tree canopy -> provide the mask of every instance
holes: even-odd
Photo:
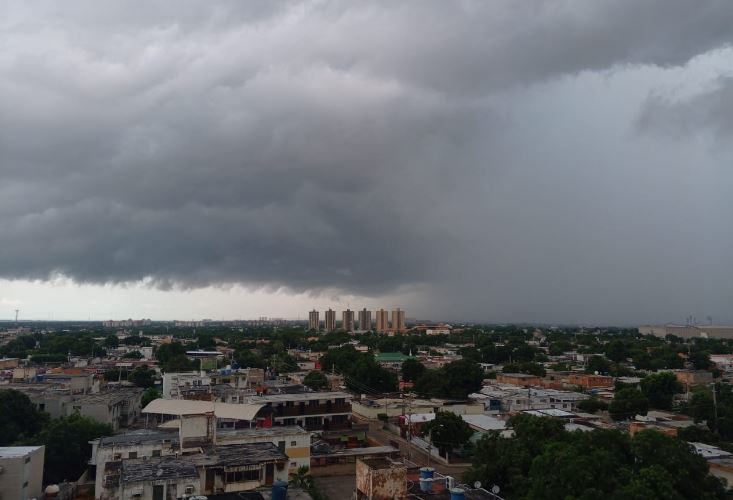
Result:
[[[461,416],[450,412],[438,412],[433,420],[426,423],[422,429],[422,434],[429,437],[431,442],[444,454],[465,445],[473,434],[473,431],[467,423],[463,420]]]
[[[640,431],[632,437],[623,431],[598,429],[588,432],[567,432],[560,421],[527,415],[519,415],[508,422],[514,428],[515,438],[502,438],[496,431],[486,435],[476,444],[473,464],[463,479],[470,483],[478,479],[486,485],[498,484],[504,498],[543,500],[566,499],[573,500],[605,498],[612,500],[638,500],[702,498],[714,500],[728,498],[722,481],[708,474],[708,466],[704,458],[696,454],[686,442],[651,430]]]
[[[477,363],[464,359],[447,364],[436,370],[426,370],[417,380],[414,387],[416,393],[429,397],[441,397],[463,399],[469,394],[480,390],[484,377],[484,373],[482,369]]]
[[[642,392],[634,388],[623,388],[616,392],[614,398],[608,408],[611,417],[615,420],[621,420],[632,419],[636,414],[646,415],[649,407],[649,402]]]
[[[327,388],[329,384],[327,376],[320,370],[312,370],[305,376],[303,380],[303,384],[310,388],[314,390],[321,390]]]
[[[649,406],[653,408],[665,410],[671,409],[674,395],[683,391],[682,386],[677,379],[674,373],[670,372],[662,372],[648,375],[641,381],[641,385],[642,391],[649,401]]]
[[[0,390],[0,446],[9,446],[15,442],[37,434],[48,420],[48,415],[38,411],[34,404],[30,400],[27,395],[19,391],[10,389],[11,390]]]

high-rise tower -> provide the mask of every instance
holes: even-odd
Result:
[[[398,308],[392,311],[392,329],[394,332],[398,332],[402,333],[407,331],[405,320],[405,311]]]
[[[386,333],[389,329],[388,311],[384,310],[385,309],[381,309],[376,312],[376,333]]]
[[[354,331],[354,311],[348,309],[342,312],[342,327],[345,331],[350,332]]]
[[[325,332],[331,332],[335,331],[336,327],[336,312],[329,308],[325,313]]]
[[[358,312],[359,329],[365,331],[371,330],[371,312],[365,308]]]
[[[309,330],[313,330],[317,331],[320,330],[320,319],[319,312],[315,309],[309,312],[309,321],[308,325]]]

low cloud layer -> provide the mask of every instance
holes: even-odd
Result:
[[[9,2],[0,21],[0,279],[45,279],[60,274],[85,283],[149,282],[163,288],[228,284],[374,296],[412,287],[423,295],[413,306],[425,316],[492,320],[567,321],[662,321],[694,314],[725,318],[733,288],[731,198],[722,188],[732,184],[730,147],[720,139],[733,120],[729,103],[733,6],[729,1],[517,1],[445,3],[439,2],[373,2],[361,5],[338,2],[129,2],[113,5],[97,2]]]

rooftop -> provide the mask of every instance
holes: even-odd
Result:
[[[189,477],[198,479],[199,475],[195,464],[189,460],[185,460],[175,457],[166,457],[158,459],[152,458],[123,460],[121,479],[123,483],[164,480]]]
[[[204,454],[189,457],[195,464],[202,465],[233,466],[243,466],[260,464],[264,462],[269,462],[288,461],[288,456],[281,452],[276,445],[270,442],[263,443],[252,443],[221,446],[217,446],[206,449]]]
[[[23,457],[39,449],[43,448],[43,446],[19,446],[17,447],[0,447],[0,459],[5,458],[14,458]]]

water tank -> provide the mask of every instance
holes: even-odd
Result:
[[[423,467],[419,469],[420,474],[420,478],[433,478],[435,469],[431,467]]]
[[[450,500],[464,500],[465,498],[465,493],[463,489],[459,488],[454,488],[450,489]]]
[[[273,483],[272,490],[272,500],[287,500],[288,483],[284,481],[278,480]]]
[[[422,492],[427,493],[431,492],[432,491],[432,487],[433,479],[431,478],[420,478],[420,488]]]
[[[455,481],[453,477],[451,476],[445,476],[446,482],[446,489],[449,490],[453,488],[454,488]]]

